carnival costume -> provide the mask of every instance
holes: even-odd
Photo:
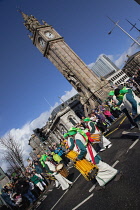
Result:
[[[101,134],[101,132],[96,126],[90,119],[91,118],[86,118],[85,117],[84,122],[87,122],[87,127],[89,130],[90,134]],[[103,135],[102,134],[102,138],[100,142],[99,141],[99,145],[101,149],[101,151],[105,150],[106,147],[111,147],[112,145],[110,141]],[[89,137],[90,139],[90,136]]]
[[[79,154],[77,158],[80,159],[84,158],[84,157],[89,161],[90,161],[94,164],[96,164],[98,168],[98,172],[95,178],[101,187],[102,186],[103,186],[108,182],[114,177],[115,177],[118,172],[117,170],[107,164],[102,161],[101,160],[100,156],[99,156],[89,142],[86,146],[85,144],[85,140],[84,136],[83,136],[75,130],[71,130],[68,132],[69,136],[73,136],[73,145],[69,145],[71,146],[69,148],[73,149],[76,143],[76,145],[78,154]],[[88,145],[90,145],[91,150],[89,152]]]

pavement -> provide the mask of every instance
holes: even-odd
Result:
[[[99,153],[103,161],[123,172],[123,175],[117,183],[113,180],[109,182],[103,190],[97,191],[95,190],[96,182],[95,180],[90,181],[86,181],[84,177],[73,167],[69,168],[70,174],[68,178],[73,181],[73,185],[71,189],[64,191],[63,192],[61,188],[57,189],[53,186],[53,183],[49,186],[43,194],[31,209],[42,210],[77,210],[75,209],[84,210],[90,209],[99,210],[125,210],[136,210],[140,209],[140,182],[139,178],[140,172],[140,151],[139,153],[140,145],[140,131],[136,128],[130,131],[130,125],[127,119],[123,115],[111,125],[110,130],[106,135],[106,136],[111,142],[113,144],[111,148],[109,148],[104,151]]]

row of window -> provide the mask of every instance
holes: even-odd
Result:
[[[119,79],[117,78],[121,76],[125,73],[121,71],[120,73],[110,79],[112,81],[117,80],[115,79]]]
[[[117,85],[124,82],[124,81],[127,77],[127,75],[126,75],[120,79],[116,82],[114,83]]]

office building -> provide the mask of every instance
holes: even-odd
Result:
[[[100,55],[96,61],[93,65],[91,69],[98,77],[103,77],[105,78],[118,70],[120,69],[105,55]]]

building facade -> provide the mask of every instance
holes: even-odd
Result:
[[[32,134],[30,139],[29,140],[28,144],[32,147],[33,150],[30,154],[30,156],[34,159],[35,159],[36,156],[35,155],[40,155],[44,154],[46,148],[43,144],[38,136],[34,134]],[[34,154],[34,158],[33,158],[33,154]]]
[[[106,78],[110,83],[111,86],[115,85],[116,86],[117,86],[126,82],[129,78],[125,73],[124,71],[120,70],[117,71],[110,76]]]
[[[133,56],[128,56],[128,60],[127,60],[125,65],[122,70],[130,77],[131,77],[138,71],[140,71],[140,51],[138,51],[138,52],[132,55]]]
[[[119,70],[119,68],[105,55],[100,55],[97,59],[95,63],[93,64],[92,68],[91,68],[94,73],[99,77],[103,77],[105,78],[111,74]]]
[[[63,138],[64,133],[65,133],[72,127],[79,123],[82,117],[86,115],[84,115],[84,110],[83,106],[80,101],[80,97],[79,94],[76,94],[76,95],[72,97],[57,107],[52,111],[51,115],[46,124],[41,130],[45,137],[44,142],[41,141],[43,140],[36,135],[34,133],[31,137],[29,141],[29,145],[32,147],[33,151],[36,155],[40,155],[44,153],[44,151],[48,150],[52,143],[60,143],[60,140],[64,139]]]

